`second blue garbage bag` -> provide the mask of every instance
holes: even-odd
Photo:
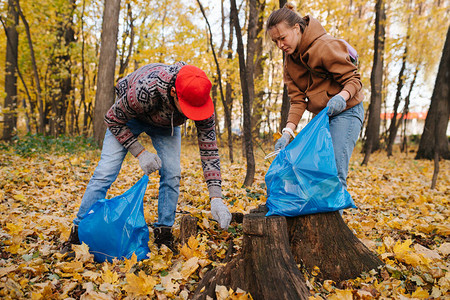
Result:
[[[338,177],[329,125],[329,118],[326,113],[329,108],[325,108],[305,126],[291,143],[279,153],[270,166],[265,176],[265,180],[268,194],[266,204],[268,211],[267,216],[278,215],[291,217],[316,213],[329,212],[352,207],[356,208],[352,198],[346,189],[341,183]]]
[[[149,178],[145,174],[135,185],[121,195],[108,199],[102,199],[93,204],[79,224],[78,233],[80,241],[86,243],[89,247],[91,253],[94,254],[94,260],[98,262],[111,261],[115,258],[120,259],[126,258],[129,259],[135,253],[138,261],[147,258],[147,255],[150,251],[148,246],[149,238],[149,231],[144,217],[143,206],[143,200]]]

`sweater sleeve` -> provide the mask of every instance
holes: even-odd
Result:
[[[334,80],[342,86],[342,90],[347,91],[350,95],[350,100],[354,97],[356,93],[360,91],[362,87],[361,78],[356,66],[351,62],[347,47],[343,41],[336,39],[324,44],[321,49],[322,55],[322,63],[325,69],[332,74]]]
[[[197,129],[198,143],[204,176],[209,192],[209,197],[222,197],[221,176],[219,152],[216,139],[215,124],[215,116],[214,113],[211,117],[205,120],[195,122]]]
[[[290,98],[290,107],[287,122],[291,122],[297,126],[301,118],[307,107],[306,94],[300,90],[291,77],[288,72],[286,65],[285,64],[284,71],[284,83],[286,84],[289,98]]]
[[[104,120],[108,128],[111,132],[117,139],[132,155],[136,157],[144,148],[139,142],[130,129],[126,124],[130,120],[136,117],[139,112],[143,109],[136,100],[131,104],[127,99],[127,94],[116,100],[116,101],[106,114]]]

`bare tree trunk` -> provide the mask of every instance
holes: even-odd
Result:
[[[21,81],[29,102],[30,106],[30,111],[33,112],[35,107],[32,99],[27,85],[23,77],[16,60],[16,64],[14,65],[15,69],[15,70]],[[26,102],[24,98],[22,101],[23,104],[22,104],[25,110],[26,120],[26,124],[28,132],[31,132],[31,128],[29,120],[32,120],[36,129],[38,125],[32,113],[30,118],[26,109]],[[0,15],[0,20],[5,31],[5,35],[7,36],[7,41],[9,41],[8,37],[8,33],[6,30],[6,25]],[[8,42],[8,47],[12,47]]]
[[[18,101],[17,96],[17,77],[15,73],[18,57],[18,40],[19,36],[16,28],[18,24],[19,17],[14,5],[14,0],[8,0],[8,16],[7,23],[5,27],[6,41],[6,50],[5,73],[5,90],[6,96],[4,102],[4,123],[2,139],[8,141],[10,141],[15,133],[14,131],[17,123],[17,114],[16,110]]]
[[[289,112],[290,106],[290,100],[288,94],[287,87],[284,83],[282,99],[281,111],[281,114],[279,132],[286,126]]]
[[[252,114],[253,136],[258,138],[262,122],[262,117],[265,110],[264,89],[263,85],[258,83],[263,82],[264,72],[264,62],[266,58],[263,55],[263,38],[264,22],[263,13],[266,5],[265,0],[251,0],[251,9],[255,9],[254,13],[250,12],[249,18],[256,18],[256,29],[254,35],[255,49],[253,57],[254,65],[254,70],[253,77],[255,89],[254,94],[254,99],[252,107]]]
[[[225,102],[223,103],[225,114],[225,125],[227,130],[228,136],[228,142],[229,158],[231,163],[235,162],[234,161],[233,150],[233,142],[232,121],[232,117],[233,101],[232,92],[233,92],[231,80],[231,70],[227,69],[226,89],[225,94]],[[232,17],[230,14],[229,27],[229,38],[227,47],[228,49],[227,60],[230,64],[233,58],[233,53],[232,49],[233,43],[233,22]]]
[[[33,46],[29,25],[20,7],[19,0],[15,0],[15,4],[19,15],[24,25],[30,50],[31,59],[33,68],[33,72],[36,86],[37,100],[38,109],[39,113],[38,132],[44,134],[45,132],[45,121],[44,108],[44,104],[42,100],[42,94],[39,75]]]
[[[268,97],[268,104],[267,102],[268,109],[266,109],[266,116],[268,127],[269,132],[268,137],[272,137],[273,133],[277,131],[277,124],[276,126],[277,121],[272,117],[274,113],[278,113],[272,109],[277,103],[280,94],[278,88],[276,89],[271,88],[268,92],[267,99]],[[279,84],[274,82],[274,78],[276,78],[276,71],[277,65],[272,58],[272,51],[269,51],[270,70],[269,83],[270,86],[275,86]],[[274,98],[272,101],[272,96]]]
[[[383,70],[385,38],[385,32],[386,20],[384,0],[377,0],[376,5],[375,31],[374,38],[374,57],[371,78],[371,100],[369,108],[369,115],[366,130],[365,157],[361,165],[367,165],[372,152],[378,150],[380,147],[380,141],[379,137],[380,133],[380,120],[382,96]]]
[[[222,57],[224,47],[225,47],[226,38],[225,37],[225,16],[224,1],[226,0],[220,0],[221,4],[221,42],[218,51],[218,57]]]
[[[407,54],[408,45],[407,45],[409,37],[406,38],[406,43],[402,59],[402,65],[398,76],[397,89],[396,96],[394,101],[393,114],[389,128],[389,133],[387,143],[387,153],[388,157],[392,156],[393,147],[397,133],[398,128],[402,121],[402,120],[397,121],[398,108],[401,101],[401,91],[404,85],[404,73],[406,68]]]
[[[214,110],[214,115],[217,116],[217,105],[218,91],[217,93],[218,87],[218,76],[214,76],[212,82],[211,92],[211,96],[213,104]],[[219,143],[221,139],[221,131],[219,122],[216,122],[215,125],[216,134],[216,138],[218,142]]]
[[[410,98],[411,98],[412,90],[415,84],[417,77],[419,69],[420,68],[416,67],[410,87],[408,94],[405,99],[405,104],[401,119],[403,123],[403,139],[401,147],[401,151],[407,153],[407,139],[406,132],[407,118],[406,118],[409,112]]]
[[[415,158],[418,159],[434,159],[436,150],[443,159],[450,159],[449,142],[446,134],[450,113],[450,94],[449,90],[450,74],[450,27],[449,27],[437,75],[428,113],[426,118],[425,125],[420,142],[418,151]]]
[[[86,5],[86,1],[84,0],[82,2],[82,12],[80,16],[81,26],[80,24],[81,44],[81,78],[80,101],[80,107],[75,111],[76,129],[77,133],[80,133],[79,125],[78,123],[79,115],[81,110],[81,106],[86,107],[86,78],[85,55],[85,47],[84,18],[84,14]],[[86,128],[83,127],[82,132],[84,134],[86,134]],[[85,123],[83,121],[83,126]],[[83,117],[86,118],[86,116]]]
[[[97,87],[94,112],[94,139],[101,148],[103,142],[103,138],[106,130],[106,126],[104,123],[104,116],[114,102],[114,79],[117,44],[118,23],[120,8],[120,0],[105,0],[104,5],[103,22],[102,26],[101,43],[98,72]]]
[[[289,98],[286,84],[284,84],[283,88],[283,92],[281,110],[280,128],[279,129],[280,132],[286,125],[288,117],[290,106],[290,100]],[[287,2],[287,0],[279,0],[279,7],[282,8]],[[284,65],[285,56],[284,51],[283,54],[283,63]]]
[[[256,0],[248,0],[248,10],[249,12],[248,16],[247,39],[246,59],[245,60],[247,79],[248,84],[250,107],[250,115],[253,116],[253,108],[255,97],[254,75],[255,73],[255,55],[256,49],[257,27],[257,22],[258,16],[257,9]],[[254,122],[252,123],[252,131],[253,129]]]
[[[120,64],[119,71],[119,78],[122,78],[125,72],[125,71],[128,67],[131,55],[133,51],[134,41],[135,35],[134,22],[135,18],[133,16],[131,5],[130,3],[127,3],[127,19],[129,28],[127,28],[126,32],[129,32],[129,36],[124,34],[124,37],[122,43],[122,49],[121,56],[119,64]],[[126,39],[128,36],[130,41],[128,47],[128,51],[126,51]],[[125,52],[127,53],[125,57]]]
[[[222,72],[220,66],[215,50],[212,37],[213,36],[210,25],[203,7],[200,1],[201,0],[197,0],[197,2],[203,15],[209,31],[209,40],[210,46],[212,50],[213,55],[216,66],[216,68],[218,79],[218,85],[220,93],[221,100],[224,107],[225,117],[231,119],[231,114],[226,105],[225,100],[225,96],[223,91],[222,78],[221,74]],[[231,128],[226,128],[229,130],[228,133],[229,137],[231,134]]]
[[[439,171],[439,160],[440,158],[439,149],[435,144],[435,148],[436,150],[434,154],[434,169],[432,178],[431,189],[435,189],[438,177]],[[437,141],[437,137],[436,136],[435,141]]]
[[[241,30],[239,23],[238,13],[235,0],[230,0],[231,4],[231,14],[233,19],[237,40],[237,47],[239,59],[239,65],[242,93],[243,97],[244,125],[243,132],[244,130],[244,136],[245,152],[247,163],[247,167],[246,176],[244,180],[244,186],[251,186],[253,182],[255,173],[255,162],[253,150],[251,115],[251,102],[250,96],[251,94],[248,79],[249,77],[244,55],[244,49]]]
[[[73,17],[76,3],[75,0],[66,0],[68,4],[67,11],[62,11],[63,19],[59,24],[59,27],[56,34],[57,36],[57,44],[55,45],[55,49],[60,49],[60,51],[54,51],[58,54],[52,57],[51,69],[52,77],[55,78],[54,83],[50,92],[51,100],[51,116],[49,124],[51,134],[56,137],[59,135],[66,133],[66,117],[72,95],[71,94],[73,88],[72,83],[70,51],[69,53],[70,44],[75,41],[75,34],[73,26]]]

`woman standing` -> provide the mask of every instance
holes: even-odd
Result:
[[[330,130],[332,139],[339,179],[345,188],[349,161],[362,127],[364,112],[362,101],[364,97],[361,91],[362,85],[357,68],[351,60],[346,43],[329,35],[321,25],[318,20],[310,16],[301,17],[294,9],[293,4],[287,3],[284,7],[271,13],[266,24],[266,29],[273,42],[285,53],[284,74],[284,81],[287,87],[291,103],[286,126],[282,131],[283,135],[275,144],[275,150],[286,148],[305,110],[317,114],[327,106],[330,119]]]

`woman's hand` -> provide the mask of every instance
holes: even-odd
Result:
[[[280,137],[275,144],[275,151],[284,149],[288,144],[290,141],[290,134],[286,132]]]
[[[295,131],[296,126],[292,123],[289,122],[286,126],[282,131],[283,134],[282,134],[281,138],[278,139],[275,145],[275,151],[284,149],[289,143],[291,138],[295,138],[294,129]]]
[[[344,97],[339,94],[338,94],[334,96],[328,101],[327,107],[329,108],[327,113],[329,117],[335,116],[336,115],[342,112],[346,107],[346,102],[344,98]]]

